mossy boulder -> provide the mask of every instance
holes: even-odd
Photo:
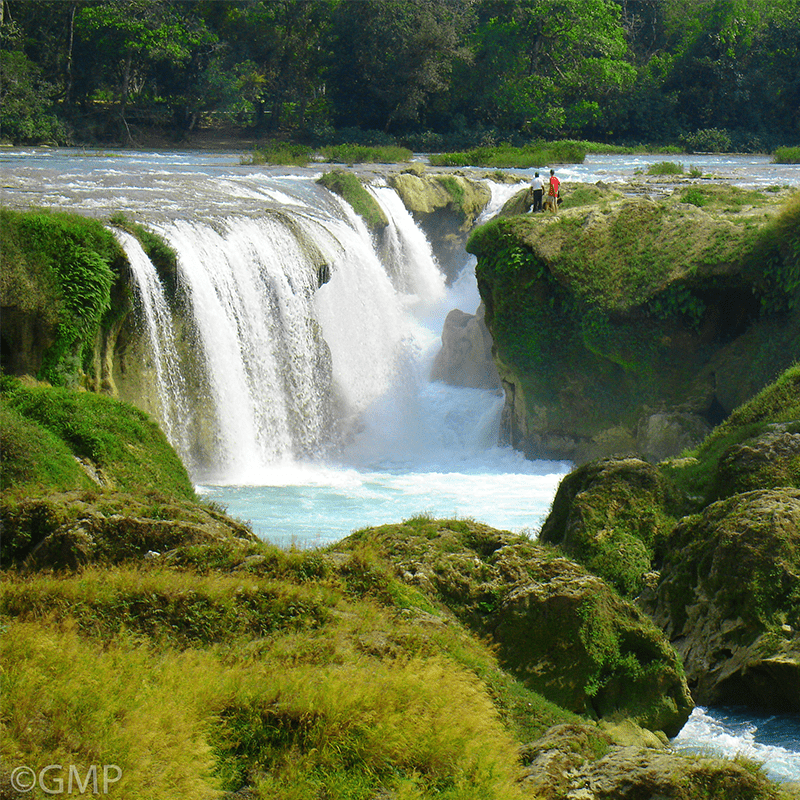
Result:
[[[258,540],[249,528],[210,507],[153,493],[139,496],[110,491],[73,491],[26,498],[7,495],[0,500],[0,519],[4,531],[0,560],[5,566],[25,564],[29,568],[74,569],[93,563],[111,564],[140,559],[149,553],[159,555],[180,547],[223,544],[245,548],[248,543]]]
[[[800,711],[800,489],[782,488],[745,492],[711,504],[701,513],[683,518],[666,542],[660,580],[652,594],[643,598],[644,605],[681,655],[695,701],[704,704],[727,703]]]
[[[332,170],[324,173],[319,179],[318,183],[340,196],[351,205],[355,212],[361,216],[369,229],[374,233],[379,233],[388,226],[388,218],[379,204],[367,190],[359,177],[353,173],[342,170]]]
[[[542,738],[521,747],[521,759],[524,766],[523,787],[542,800],[561,800],[567,798],[594,800],[644,799],[695,800],[710,798],[718,800],[773,800],[776,788],[753,766],[745,763],[676,753],[659,744],[627,743],[610,734],[608,730],[579,724],[563,724],[552,727]]]
[[[26,493],[96,487],[132,492],[159,491],[162,495],[194,500],[195,492],[185,467],[156,423],[146,414],[133,406],[95,393],[27,383],[5,376],[0,387],[0,419],[4,420],[0,458],[0,485],[3,490],[15,490]]]
[[[491,199],[491,192],[484,182],[471,179],[456,173],[419,175],[407,172],[388,175],[387,182],[395,190],[416,221],[425,232],[443,269],[449,277],[455,277],[463,266],[463,248],[476,219]]]
[[[779,369],[786,369],[800,355],[800,306],[797,302],[797,232],[800,228],[800,198],[786,200],[760,194],[759,204],[745,207],[721,204],[701,209],[674,196],[657,202],[647,199],[608,199],[563,210],[559,215],[524,215],[497,219],[474,231],[467,248],[478,257],[477,278],[495,348],[495,357],[506,392],[504,437],[530,457],[567,458],[580,463],[605,455],[638,452],[656,461],[697,445],[711,427],[765,386]],[[662,421],[673,431],[666,437]]]
[[[633,457],[593,461],[574,470],[561,481],[548,516],[540,532],[540,541],[560,546],[567,554],[616,587],[621,593],[634,597],[643,589],[646,576],[652,569],[656,551],[674,527],[682,499],[679,491],[662,472],[647,462]]]
[[[619,597],[604,581],[590,574],[581,566],[526,538],[467,521],[439,521],[420,518],[401,525],[388,525],[357,532],[336,546],[342,548],[370,546],[394,564],[399,578],[420,588],[480,634],[490,636],[497,646],[501,663],[529,687],[567,710],[599,718],[632,718],[645,727],[675,735],[688,718],[692,706],[677,657],[651,622],[633,605]]]

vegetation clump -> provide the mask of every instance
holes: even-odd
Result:
[[[367,190],[360,179],[352,173],[341,170],[332,170],[324,173],[318,182],[327,189],[336,193],[349,203],[357,214],[362,217],[370,230],[377,233],[387,227],[388,219],[385,213],[377,201]]]
[[[561,163],[582,163],[585,158],[585,151],[578,143],[569,141],[559,141],[547,144],[538,142],[522,147],[517,147],[507,144],[497,146],[476,148],[468,151],[436,154],[431,154],[430,163],[434,166],[461,167],[472,166],[494,168],[512,168],[523,169]]]
[[[773,159],[774,163],[789,164],[800,164],[800,147],[778,147],[773,154]]]
[[[99,221],[75,214],[41,211],[19,212],[0,208],[0,246],[1,260],[0,297],[4,308],[14,310],[27,318],[26,325],[36,324],[45,327],[44,339],[49,343],[41,355],[41,363],[36,365],[39,377],[57,385],[76,383],[91,363],[95,338],[105,319],[115,313],[111,303],[126,304],[125,295],[113,290],[121,281],[126,260],[123,251],[113,235]],[[21,334],[22,320],[9,314],[3,327],[3,336],[13,342]]]
[[[684,173],[683,164],[671,161],[663,161],[652,164],[648,167],[647,172],[648,175],[676,175]]]

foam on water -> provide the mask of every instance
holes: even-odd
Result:
[[[748,709],[734,708],[718,708],[712,709],[697,707],[679,735],[672,743],[676,750],[697,753],[707,753],[728,758],[741,756],[762,764],[765,772],[773,780],[785,782],[800,782],[800,714],[759,714]]]

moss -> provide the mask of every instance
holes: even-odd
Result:
[[[359,178],[354,174],[339,170],[332,170],[323,174],[319,181],[321,185],[339,195],[353,207],[354,211],[362,217],[370,230],[376,232],[384,229],[388,224],[388,220],[383,210],[372,195],[367,191]]]
[[[159,428],[143,411],[105,396],[46,386],[27,387],[18,381],[6,377],[0,401],[7,416],[16,420],[15,426],[3,432],[9,446],[3,450],[3,488],[46,487],[56,489],[69,489],[86,484],[84,480],[78,480],[73,469],[66,469],[66,452],[89,463],[107,484],[127,491],[145,491],[156,489],[163,494],[194,499],[195,493],[185,468]],[[41,431],[41,446],[25,452],[26,443],[37,431]]]
[[[639,595],[644,587],[645,575],[652,570],[656,557],[674,527],[682,500],[678,489],[657,468],[638,459],[604,459],[581,466],[565,477],[559,486],[550,513],[541,530],[540,537],[541,542],[557,545],[566,553],[606,580],[622,594],[634,598]]]
[[[0,292],[3,307],[17,309],[25,313],[41,317],[45,324],[52,327],[52,340],[44,350],[39,376],[55,384],[77,384],[101,324],[118,311],[111,303],[124,302],[124,295],[117,290],[124,281],[125,256],[115,238],[99,221],[73,214],[40,211],[18,212],[2,208],[0,212],[0,250],[2,257]],[[4,329],[3,336],[13,343],[16,338],[16,332]]]

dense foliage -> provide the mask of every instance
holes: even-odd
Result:
[[[0,6],[0,122],[3,138],[14,143],[104,141],[123,144],[144,140],[155,132],[178,140],[194,130],[224,127],[264,138],[286,137],[316,145],[344,142],[386,144],[398,141],[418,150],[460,149],[508,141],[514,144],[571,136],[623,143],[679,143],[688,150],[762,150],[800,142],[800,0],[312,0],[5,0]]]

